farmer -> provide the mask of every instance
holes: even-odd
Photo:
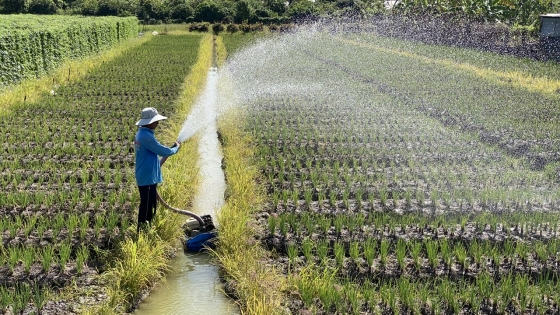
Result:
[[[162,177],[159,156],[164,157],[170,156],[178,152],[181,142],[177,142],[170,148],[163,145],[158,142],[155,137],[154,131],[158,125],[160,120],[168,119],[167,117],[160,115],[156,109],[151,107],[142,109],[141,119],[135,124],[139,127],[135,137],[135,153],[136,157],[135,172],[136,180],[140,194],[140,203],[138,217],[138,232],[141,226],[151,222],[156,213],[157,195],[157,184],[163,182]]]

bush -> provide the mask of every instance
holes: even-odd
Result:
[[[257,24],[252,24],[250,27],[250,31],[254,32],[263,31],[264,29],[263,24],[261,23],[255,23]]]
[[[227,32],[232,33],[238,32],[239,30],[239,26],[236,24],[235,24],[231,23],[233,24],[228,24],[227,28]]]
[[[208,32],[208,31],[210,27],[210,23],[206,22],[203,22],[199,23],[194,23],[190,24],[189,29],[190,32],[196,31],[201,32]]]
[[[279,30],[282,32],[290,32],[291,30],[295,28],[296,27],[292,24],[282,24],[281,26],[280,24]]]
[[[239,24],[239,28],[243,33],[247,33],[251,31],[251,26],[248,24],[244,23],[240,25]]]
[[[224,31],[224,27],[221,23],[217,23],[212,25],[212,29],[213,33],[217,35],[218,34],[223,31]]]

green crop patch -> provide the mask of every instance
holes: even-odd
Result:
[[[28,312],[44,306],[38,295],[45,290],[56,292],[73,283],[88,286],[86,279],[104,270],[96,249],[110,250],[121,240],[135,230],[136,212],[138,196],[134,175],[134,154],[132,142],[136,131],[135,123],[143,107],[156,107],[163,115],[173,115],[183,82],[197,59],[201,36],[170,36],[156,36],[146,42],[101,65],[81,80],[61,87],[56,87],[36,102],[18,106],[11,114],[0,118],[0,132],[2,140],[2,154],[0,158],[0,179],[2,187],[0,194],[0,230],[2,234],[0,280],[0,293],[26,300],[24,304],[18,304],[10,299],[1,299],[0,310],[12,305],[13,313]],[[33,295],[17,294],[22,290],[30,290]]]
[[[498,63],[508,59],[487,53],[475,53],[481,60],[472,59],[474,53],[463,49],[428,47],[414,43],[380,40],[372,36],[302,32],[261,41],[256,45],[237,51],[229,61],[247,116],[246,131],[252,134],[255,144],[256,162],[261,174],[259,181],[267,195],[263,210],[255,216],[259,224],[258,238],[299,292],[288,295],[290,311],[314,314],[514,314],[558,312],[559,239],[560,227],[557,210],[560,206],[560,186],[557,174],[558,130],[557,124],[559,96],[506,81],[502,82],[458,65],[468,64],[493,73],[500,72]],[[546,77],[543,64],[520,59],[517,64],[508,68],[536,78]],[[485,69],[485,65],[494,63],[493,69]]]
[[[127,18],[107,17],[95,17],[46,16],[28,15],[3,15],[0,21],[0,87],[14,84],[26,78],[34,78],[49,72],[66,60],[80,58],[100,51],[118,42],[137,36],[137,19],[132,17]]]

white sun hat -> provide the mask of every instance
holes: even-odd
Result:
[[[142,111],[141,119],[135,124],[138,126],[143,126],[148,125],[156,121],[167,119],[167,117],[160,115],[156,109],[152,107],[148,107],[150,108],[144,108]]]

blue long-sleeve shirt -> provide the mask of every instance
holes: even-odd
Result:
[[[139,186],[151,185],[163,182],[160,163],[158,156],[167,157],[177,153],[178,147],[169,148],[159,143],[155,137],[154,130],[144,127],[140,127],[135,137],[135,153],[136,159],[135,172],[137,184]]]

